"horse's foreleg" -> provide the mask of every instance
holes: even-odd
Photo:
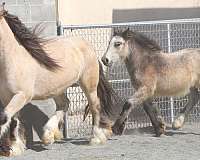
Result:
[[[11,145],[11,149],[10,156],[13,156],[20,155],[24,152],[26,148],[26,143],[25,145],[26,141],[25,138],[24,129],[22,125],[21,125],[19,120],[16,118],[12,118],[10,128],[10,133]]]
[[[151,100],[148,100],[143,103],[143,108],[149,117],[154,128],[156,135],[157,136],[161,136],[159,135],[164,134],[165,130],[166,127],[163,119],[160,112],[159,108],[156,106],[154,106]]]
[[[115,123],[112,128],[114,133],[119,134],[119,135],[123,134],[125,127],[124,128],[125,124],[125,120],[126,121],[129,114],[135,106],[139,105],[143,103],[145,101],[150,97],[153,95],[153,91],[152,89],[147,87],[148,86],[144,86],[144,87],[139,88],[129,100],[128,98],[128,101],[124,104],[123,109],[120,115],[120,116]]]
[[[62,129],[64,129],[64,118],[65,114],[68,110],[69,106],[69,100],[65,95],[64,93],[54,98],[56,105],[56,111],[55,115],[52,116],[45,125],[44,127],[44,131],[43,135],[42,140],[44,144],[50,144],[54,142],[55,140],[59,140],[63,138],[63,133]]]
[[[22,126],[17,118],[12,118],[11,121],[9,128],[9,132],[8,132],[5,134],[3,139],[1,139],[0,146],[0,156],[8,156],[6,157],[20,155],[25,151],[26,147],[26,143],[25,139],[24,130],[23,126]]]
[[[172,128],[174,129],[178,129],[182,127],[184,123],[185,119],[196,104],[198,103],[199,99],[199,93],[197,88],[191,88],[190,90],[190,94],[188,96],[188,101],[184,108],[181,110],[180,115],[178,115],[172,124]]]
[[[93,122],[93,137],[90,141],[90,143],[91,145],[96,144],[105,143],[107,139],[107,138],[105,134],[103,129],[101,128],[100,127],[100,102],[98,97],[97,96],[97,91],[93,91],[88,94],[87,95],[89,103],[90,110],[92,114]]]
[[[0,133],[0,139],[4,133],[5,133],[8,128],[11,121],[12,116],[16,113],[26,104],[28,99],[30,99],[30,97],[27,97],[24,92],[20,92],[18,93],[12,97],[11,101],[8,104],[5,108],[3,112],[2,110],[0,113],[0,126],[1,124]]]

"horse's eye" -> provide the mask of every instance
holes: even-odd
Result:
[[[121,42],[115,42],[114,45],[114,47],[118,47],[123,43]]]

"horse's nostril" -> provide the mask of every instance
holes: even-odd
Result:
[[[108,63],[109,63],[109,61],[106,57],[105,59],[105,62]]]
[[[102,61],[104,65],[108,66],[109,64],[109,59],[105,57],[102,57]]]

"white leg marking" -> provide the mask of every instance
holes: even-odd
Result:
[[[22,140],[20,135],[19,134],[19,127],[20,123],[18,119],[14,119],[17,121],[17,125],[15,129],[14,130],[14,134],[16,138],[16,141],[12,142],[11,149],[11,154],[9,155],[14,156],[21,155],[25,150],[26,148],[25,141]]]
[[[105,144],[107,140],[107,138],[103,131],[103,129],[96,126],[94,126],[93,129],[93,136],[95,137],[91,138],[90,143],[92,145],[101,144]]]
[[[9,116],[7,121],[4,125],[0,126],[1,130],[0,128],[0,139],[4,134],[5,133],[6,133],[9,128],[11,120],[11,119]]]
[[[185,117],[185,116],[186,115],[182,114],[178,116],[173,123],[172,126],[173,129],[178,129],[182,127],[184,123]]]
[[[106,129],[107,128],[102,128],[102,130],[108,140],[112,135],[112,130]]]
[[[42,140],[44,144],[50,144],[54,143],[55,140],[59,140],[63,138],[63,133],[59,130],[58,125],[61,120],[63,120],[60,118],[62,118],[64,114],[60,112],[57,112],[56,115],[52,116],[49,120],[44,127],[44,132]]]

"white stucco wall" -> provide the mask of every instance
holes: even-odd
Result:
[[[111,23],[112,21],[112,13],[113,9],[132,9],[153,8],[187,8],[200,7],[200,0],[82,0],[84,1],[78,0],[58,0],[58,8],[59,18],[63,25],[64,24],[85,24],[106,23]]]

